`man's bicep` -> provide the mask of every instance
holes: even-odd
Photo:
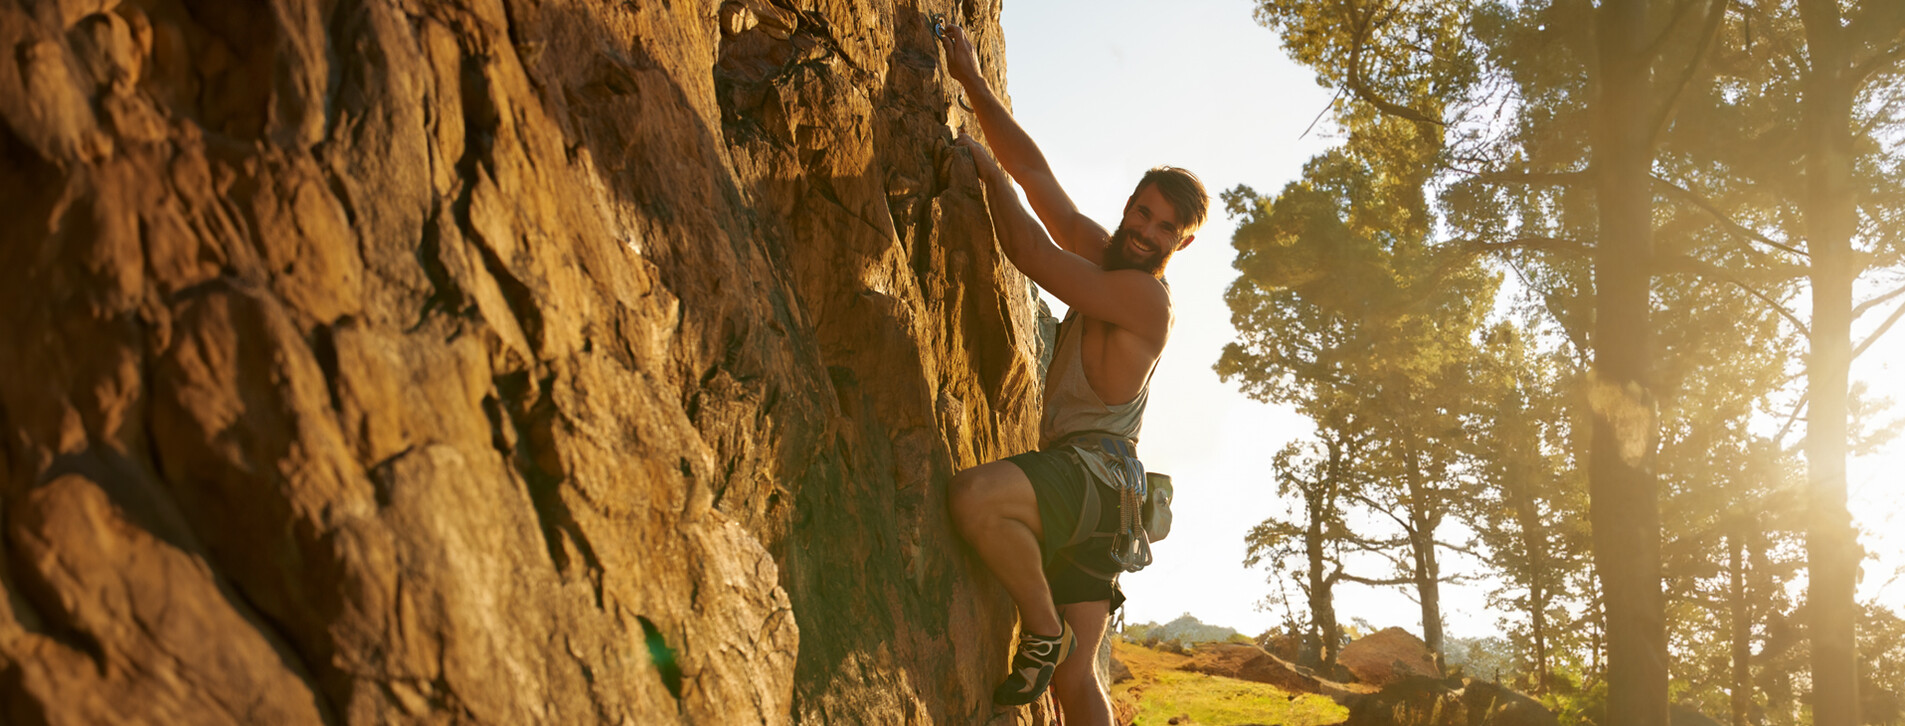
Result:
[[[1042,256],[1035,268],[1022,270],[1041,287],[1081,314],[1108,322],[1148,338],[1162,336],[1168,327],[1168,310],[1161,285],[1154,279],[1134,271],[1107,271],[1078,254],[1051,249],[1049,255]]]
[[[1102,252],[1109,233],[1081,212],[1048,170],[1027,172],[1023,178],[1015,177],[1026,194],[1027,199],[1040,221],[1060,247],[1083,257],[1094,264],[1102,264]]]

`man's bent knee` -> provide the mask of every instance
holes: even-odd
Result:
[[[963,529],[976,525],[984,513],[983,501],[985,484],[976,467],[964,470],[954,475],[948,486],[948,507],[956,525]]]
[[[948,506],[955,524],[963,534],[976,534],[989,527],[1009,521],[1016,521],[1033,530],[1035,536],[1040,534],[1035,495],[1016,464],[1006,461],[998,461],[960,471],[948,483]]]

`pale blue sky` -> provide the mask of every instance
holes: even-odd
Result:
[[[1283,54],[1273,33],[1252,22],[1250,0],[1176,0],[1169,3],[1128,0],[1007,0],[1003,12],[1009,91],[1016,116],[1044,151],[1059,180],[1082,210],[1108,227],[1116,223],[1125,198],[1145,169],[1158,164],[1180,165],[1200,175],[1213,195],[1242,183],[1271,194],[1299,175],[1303,162],[1332,143],[1327,122],[1300,138],[1332,95]],[[1310,430],[1308,422],[1291,412],[1251,401],[1217,378],[1211,367],[1234,333],[1221,294],[1235,276],[1230,240],[1235,227],[1213,200],[1212,218],[1192,246],[1175,256],[1169,269],[1179,321],[1155,377],[1141,448],[1149,468],[1172,474],[1177,487],[1176,525],[1169,539],[1156,545],[1156,565],[1124,578],[1129,622],[1165,621],[1186,613],[1254,635],[1284,619],[1255,607],[1270,588],[1263,571],[1242,568],[1243,536],[1251,526],[1282,510],[1268,472],[1271,457],[1285,442]],[[1888,533],[1901,529],[1898,476],[1905,471],[1905,456],[1896,444],[1888,454],[1854,462],[1851,481],[1855,515],[1871,532]],[[1345,585],[1339,592],[1339,616],[1421,631],[1418,607],[1398,592]],[[1481,586],[1445,586],[1443,616],[1451,636],[1478,636],[1496,633],[1496,614],[1484,611]],[[1894,333],[1886,345],[1867,354],[1854,374],[1904,394],[1897,382],[1905,355],[1905,333]],[[1888,564],[1869,565],[1861,596],[1871,596],[1889,581],[1905,548],[1905,535],[1881,534],[1862,541]],[[1882,596],[1896,608],[1905,603],[1905,582],[1884,587]]]

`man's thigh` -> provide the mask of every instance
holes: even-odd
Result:
[[[1030,528],[1035,537],[1043,538],[1037,495],[1026,472],[1011,461],[1001,460],[963,470],[954,476],[950,489],[956,515],[982,513],[1020,521]]]

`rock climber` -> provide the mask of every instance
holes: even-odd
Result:
[[[1146,172],[1127,201],[1115,234],[1083,215],[1057,181],[1040,150],[988,86],[964,29],[947,23],[940,30],[951,76],[962,86],[991,150],[963,132],[955,143],[968,150],[985,185],[998,241],[1011,264],[1070,307],[1047,374],[1039,449],[960,471],[949,483],[949,505],[957,530],[1006,588],[1020,613],[1020,636],[1009,674],[993,693],[996,704],[1029,704],[1050,685],[1069,724],[1110,724],[1110,702],[1093,666],[1111,614],[1125,599],[1116,582],[1121,569],[1103,534],[1120,525],[1120,499],[1106,480],[1121,456],[1136,466],[1135,449],[1152,375],[1174,321],[1171,294],[1162,274],[1171,255],[1189,245],[1208,212],[1208,193],[1194,174],[1164,165]],[[1023,189],[1037,219],[1020,205],[1007,175]]]

